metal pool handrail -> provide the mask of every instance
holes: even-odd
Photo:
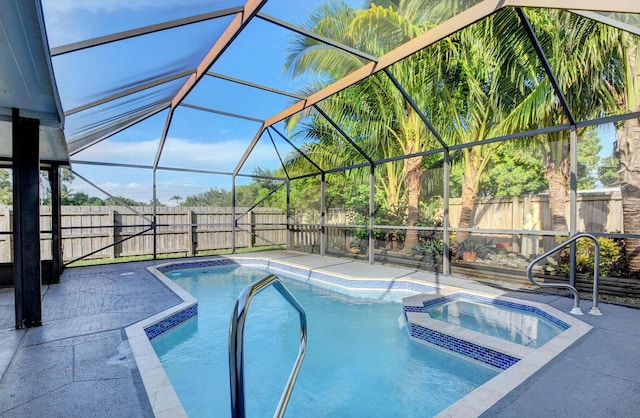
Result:
[[[259,281],[244,288],[237,299],[231,321],[229,335],[229,362],[232,418],[245,418],[246,414],[245,408],[244,387],[243,347],[244,339],[244,326],[250,302],[255,295],[271,285],[284,297],[286,301],[298,311],[300,320],[300,344],[298,355],[276,409],[274,416],[279,418],[283,416],[306,351],[307,331],[306,315],[304,309],[293,295],[289,292],[276,275],[271,274]]]
[[[577,315],[583,315],[579,305],[579,294],[575,287],[569,284],[559,283],[541,283],[536,281],[533,276],[532,271],[534,265],[551,255],[561,250],[573,242],[581,238],[588,238],[592,240],[595,246],[594,265],[593,305],[589,312],[591,315],[603,315],[599,309],[598,294],[599,267],[600,259],[600,246],[596,237],[590,234],[585,233],[581,233],[574,236],[538,257],[529,263],[527,270],[527,275],[530,282],[541,287],[547,287],[566,288],[570,290],[574,298],[574,305],[570,313]]]

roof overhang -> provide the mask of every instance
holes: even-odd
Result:
[[[13,109],[18,109],[21,117],[36,119],[40,120],[40,160],[46,162],[69,164],[69,156],[63,131],[64,117],[53,73],[41,6],[39,0],[9,0],[4,2],[0,14],[0,54],[3,58],[3,64],[0,70],[0,158],[12,159],[12,117]]]

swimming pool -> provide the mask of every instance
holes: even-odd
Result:
[[[433,416],[495,376],[496,371],[436,349],[411,343],[405,330],[398,327],[398,318],[403,312],[402,304],[397,302],[353,298],[296,280],[284,279],[284,283],[306,309],[309,331],[307,354],[287,410],[287,415],[296,417]],[[153,339],[152,344],[189,416],[230,416],[227,343],[230,316],[237,294],[248,284],[265,276],[266,271],[235,265],[174,271],[166,275],[198,299],[198,316]],[[297,315],[273,289],[267,289],[253,300],[245,330],[246,394],[248,416],[272,416],[297,352],[299,337]]]

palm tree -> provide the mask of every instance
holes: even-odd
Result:
[[[437,126],[449,144],[466,144],[470,146],[463,148],[461,161],[463,172],[462,178],[460,228],[472,227],[473,210],[483,172],[501,144],[488,144],[480,146],[472,146],[473,142],[497,136],[505,132],[504,122],[517,108],[517,104],[530,88],[519,79],[522,65],[517,48],[523,42],[524,34],[518,26],[515,13],[511,10],[504,10],[447,38],[438,58],[441,68],[437,71],[442,75],[443,89],[438,110],[434,112]],[[459,243],[466,238],[468,232],[457,232],[456,239]]]
[[[433,138],[428,132],[415,109],[411,108],[386,76],[374,75],[326,101],[324,106],[340,126],[350,128],[352,137],[361,139],[360,144],[373,160],[396,155],[410,155],[432,147]],[[331,3],[323,5],[312,17],[308,25],[311,30],[337,40],[346,45],[357,45],[366,52],[376,56],[381,55],[397,43],[405,42],[427,29],[413,20],[416,16],[405,16],[401,14],[405,9],[418,10],[420,8],[384,7],[371,4],[370,8],[358,12],[342,4]],[[363,59],[305,38],[295,38],[286,67],[295,75],[310,72],[319,72],[333,80],[339,79],[363,65]],[[388,207],[396,207],[404,203],[408,206],[406,224],[413,227],[417,222],[423,170],[421,157],[410,157],[402,161],[402,173],[398,172],[395,164],[385,164],[386,176],[385,189]],[[396,65],[394,71],[406,88],[411,91],[428,90],[429,82],[424,76],[428,72],[415,70],[428,62],[419,54]],[[396,29],[391,36],[377,37],[376,25],[392,25]],[[409,248],[418,241],[417,230],[408,230],[404,247]],[[324,146],[313,146],[313,151],[335,158],[335,148],[327,148],[326,141]],[[400,202],[401,189],[405,190],[408,197],[406,202]],[[402,3],[407,5],[421,3],[409,0]],[[315,121],[308,125],[312,125],[323,122]]]
[[[606,70],[607,52],[603,45],[601,30],[595,22],[567,12],[555,10],[528,10],[527,15],[530,20],[571,111],[576,120],[584,120],[604,115],[608,93],[603,87],[602,81]],[[526,64],[528,76],[524,78],[525,82],[535,86],[514,112],[505,120],[504,127],[509,131],[515,132],[569,123],[569,118],[554,92],[548,75],[542,71],[541,65],[537,59],[532,59]],[[565,205],[570,175],[570,131],[561,131],[530,139],[528,147],[539,147],[543,153],[542,163],[545,168],[545,178],[548,184],[552,229],[558,231],[567,231]],[[523,56],[536,57],[531,45],[522,44]],[[579,130],[579,137],[585,130]]]
[[[323,110],[332,116],[333,120],[353,139],[369,158],[375,161],[393,156],[414,153],[425,147],[434,147],[426,142],[434,139],[427,134],[425,127],[413,110],[405,106],[402,100],[392,95],[398,94],[391,85],[391,80],[383,76],[376,75],[341,92],[322,104]],[[376,183],[383,192],[385,201],[384,212],[396,214],[408,206],[405,222],[412,226],[418,221],[418,200],[420,195],[423,169],[423,157],[414,157],[400,161],[376,165]],[[310,142],[303,146],[304,153],[313,161],[325,169],[352,165],[366,161],[357,151],[322,118],[315,114],[300,131]],[[315,170],[306,159],[296,153],[290,155],[286,162],[289,171],[305,173]],[[366,182],[370,171],[366,168],[349,170],[348,177],[356,181]],[[405,245],[408,249],[417,242],[417,231],[409,231],[405,240]],[[299,123],[299,118],[289,119],[290,126]],[[409,198],[405,200],[405,191],[408,191]],[[306,112],[305,116],[311,116],[314,112]],[[404,107],[398,109],[392,108],[399,105]],[[404,115],[398,119],[394,115]]]
[[[397,63],[390,69],[421,110],[434,120],[443,137],[451,144],[469,143],[490,137],[499,127],[499,123],[522,95],[505,70],[513,56],[508,45],[518,34],[513,32],[515,15],[512,10],[505,10],[450,37],[446,40]],[[337,120],[355,128],[356,137],[364,137],[362,147],[373,157],[385,158],[391,155],[407,155],[402,161],[402,175],[395,177],[406,194],[407,226],[414,226],[418,220],[425,159],[414,154],[436,147],[435,138],[430,134],[421,118],[385,76],[372,76],[345,91],[345,97],[351,101],[351,105],[342,105],[347,101],[327,100],[330,104],[338,102],[331,113]],[[379,55],[421,33],[442,18],[428,15],[438,8],[425,7],[423,0],[389,2],[389,8],[373,4],[367,9],[356,13],[347,7],[339,8],[332,3],[314,14],[309,26],[313,30],[348,45],[356,45],[372,55]],[[362,65],[362,59],[303,38],[296,38],[286,67],[295,75],[308,72],[321,73],[333,80],[342,77]],[[481,175],[497,146],[484,146],[464,149],[463,210],[459,227],[469,227]],[[416,230],[408,230],[404,248],[410,248],[418,239]],[[389,189],[400,190],[391,184]]]

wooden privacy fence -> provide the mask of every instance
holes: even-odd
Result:
[[[96,206],[62,206],[63,260],[69,261],[104,248],[87,258],[110,258],[153,254],[153,231],[142,232],[151,227],[152,207],[135,207],[144,217],[124,207]],[[173,254],[180,256],[198,255],[233,248],[232,208],[190,207],[157,207],[157,254]],[[548,197],[544,194],[513,197],[478,199],[474,208],[473,227],[481,229],[514,230],[550,230],[551,224]],[[621,195],[617,189],[578,192],[578,231],[613,233],[623,233]],[[287,245],[286,213],[276,208],[255,208],[237,221],[236,248],[247,248],[274,245]],[[319,212],[292,211],[289,240],[292,248],[319,250]],[[327,244],[331,247],[342,241],[344,246],[352,240],[352,228],[343,228],[338,225],[353,225],[353,213],[340,208],[328,208],[326,219]],[[12,262],[12,227],[11,206],[0,206],[0,232],[8,232],[0,235],[0,262]],[[43,232],[41,241],[42,259],[51,259],[51,234]],[[460,199],[450,199],[450,224],[456,227],[460,212]],[[51,208],[44,205],[41,209],[41,231],[51,230]],[[248,208],[236,208],[236,217],[246,212]],[[567,219],[569,219],[569,202],[567,201]],[[140,235],[124,241],[136,234]]]
[[[552,230],[551,217],[548,195],[544,194],[509,197],[477,198],[475,203],[472,220],[472,227],[482,229],[529,230]],[[577,231],[604,233],[623,233],[622,214],[622,201],[619,188],[578,191],[577,196]],[[339,208],[327,208],[325,225],[352,225],[355,213]],[[291,221],[300,224],[320,224],[320,211],[293,211]],[[457,227],[461,211],[461,198],[451,198],[449,212],[450,226]],[[568,197],[565,203],[565,215],[568,223],[570,217],[570,203]]]
[[[478,198],[475,203],[472,220],[472,228],[478,228],[480,236],[484,235],[496,243],[503,240],[510,241],[514,234],[504,233],[493,234],[482,230],[547,231],[552,229],[548,194],[491,198]],[[577,195],[577,231],[595,233],[624,233],[623,226],[622,201],[619,189],[608,189],[579,191]],[[293,228],[290,242],[296,249],[319,248],[320,231],[317,225],[320,221],[320,211],[293,211],[291,219],[292,224],[303,224]],[[338,208],[327,208],[325,223],[328,248],[341,241],[342,248],[353,241],[353,228],[330,227],[333,225],[354,225],[354,213]],[[449,207],[450,227],[457,227],[461,211],[461,198],[451,198]],[[554,237],[550,236],[541,239],[542,246],[538,247],[538,239],[526,237],[521,239],[531,240],[536,243],[531,249],[531,253],[536,253],[547,247],[551,248],[556,245]],[[568,223],[571,215],[569,198],[565,203],[565,215]],[[316,224],[316,227],[301,227],[305,224]]]
[[[512,197],[477,199],[474,207],[473,218],[473,227],[487,229],[539,230],[551,230],[552,226],[548,195],[527,195]],[[619,188],[577,191],[577,230],[584,232],[609,233],[623,233],[622,214],[622,201]],[[454,228],[458,225],[461,209],[461,199],[450,199],[450,223]],[[568,197],[565,202],[565,216],[568,223],[570,218],[570,203]]]
[[[86,258],[100,259],[153,254],[154,240],[151,224],[153,213],[151,207],[135,207],[142,216],[124,207],[96,206],[62,206],[62,228],[63,260],[70,261],[95,251],[101,250]],[[233,248],[232,208],[192,207],[157,207],[157,254],[174,254],[178,256],[198,255]],[[286,216],[280,209],[264,208],[255,208],[237,221],[236,248],[246,248],[286,244]],[[43,205],[40,218],[42,259],[51,259],[51,233],[45,232],[51,230],[51,208]],[[12,262],[12,236],[4,233],[0,238],[0,262]],[[0,206],[0,232],[12,231],[12,210],[10,206]],[[236,217],[246,212],[248,208],[236,208]]]

